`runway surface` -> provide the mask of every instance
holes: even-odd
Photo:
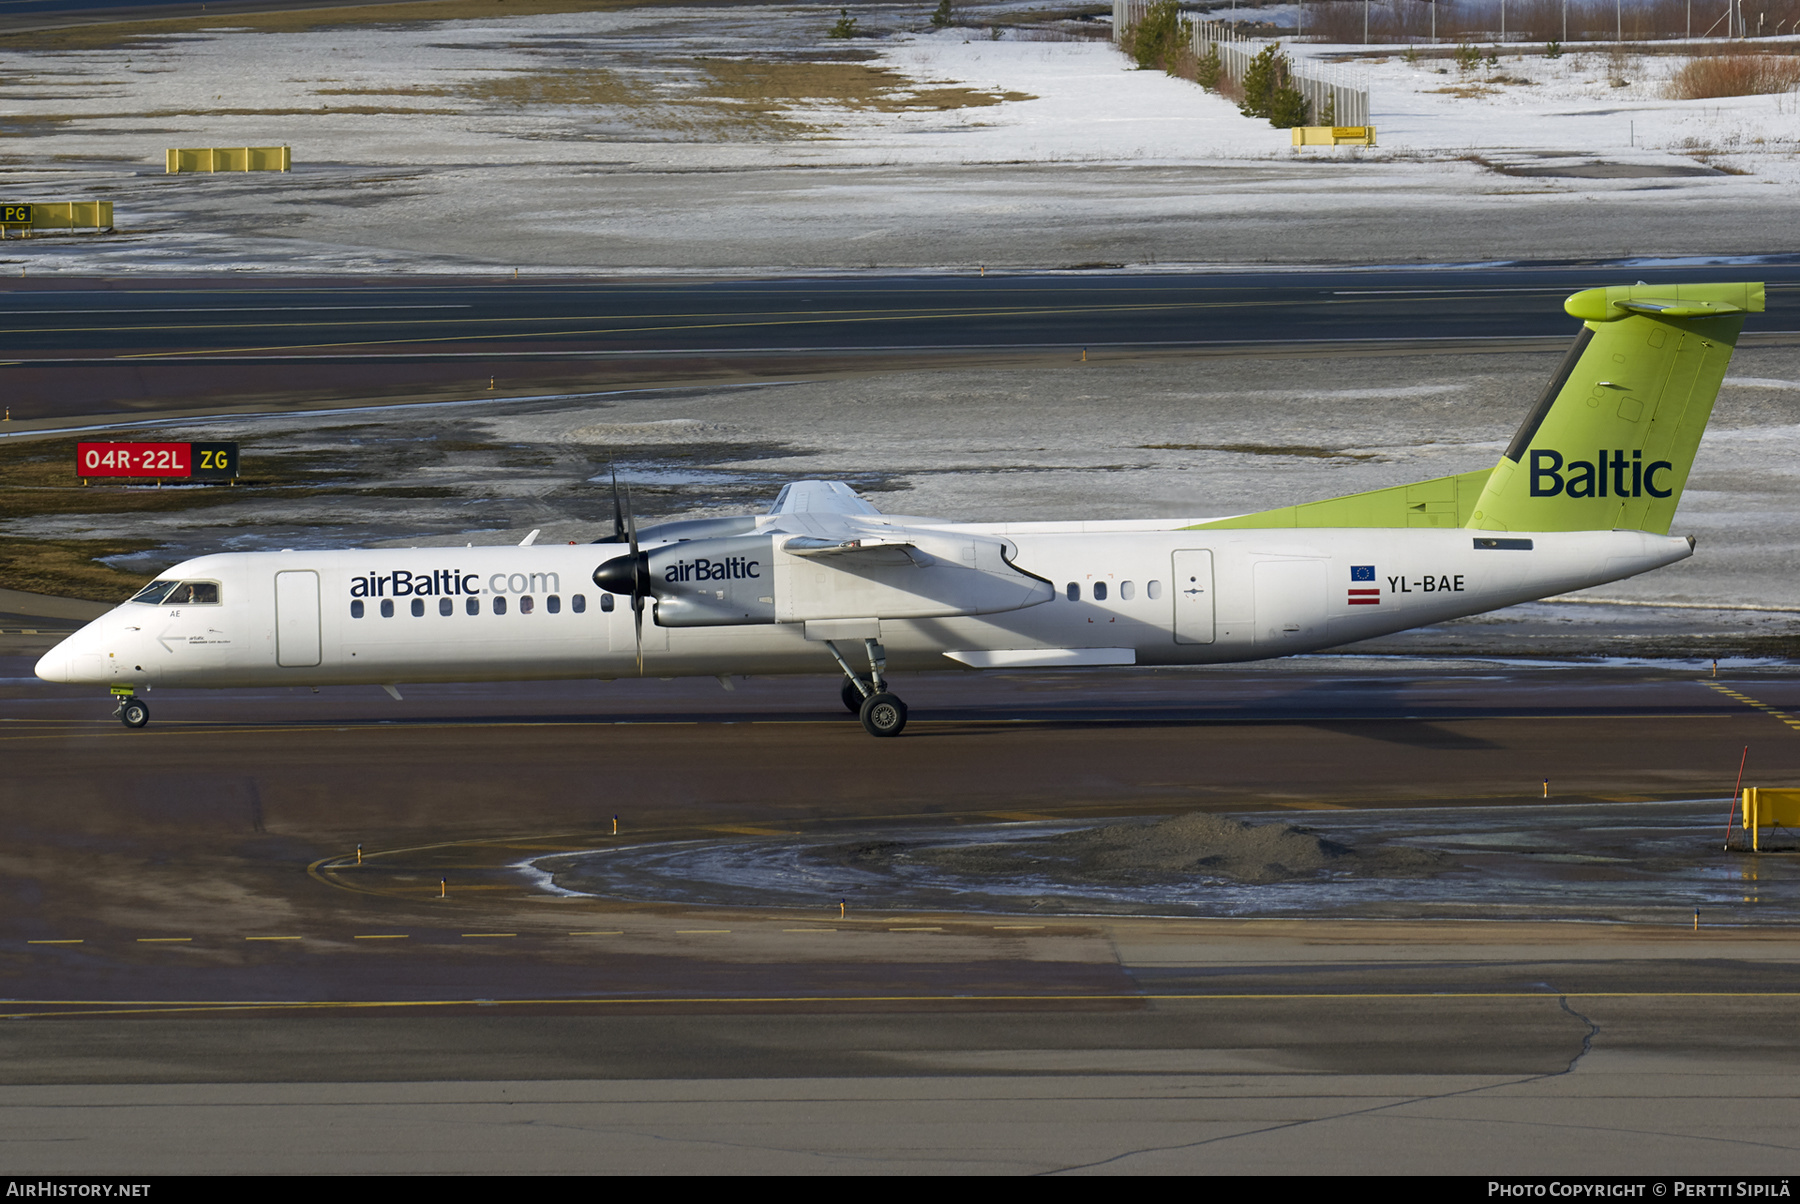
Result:
[[[411,688],[401,704],[375,690],[154,692],[152,727],[128,732],[91,691],[28,681],[28,660],[0,658],[0,854],[10,903],[1,922],[0,1106],[16,1171],[204,1170],[1339,1171],[1777,1173],[1794,1161],[1796,948],[1791,930],[1744,909],[1623,924],[1179,918],[845,909],[830,895],[805,908],[693,907],[557,895],[510,866],[561,850],[684,840],[1210,810],[1297,820],[1342,808],[1524,805],[1588,806],[1602,827],[1612,806],[1661,797],[1721,800],[1747,745],[1750,785],[1800,779],[1800,690],[1779,670],[1712,676],[1685,666],[1549,666],[1317,659],[1211,672],[920,676],[901,683],[915,716],[903,739],[872,742],[836,706],[830,679],[659,682]],[[1719,852],[1720,874],[1755,875],[1757,857]]]
[[[12,418],[31,425],[91,414],[191,412],[197,401],[216,395],[235,409],[320,390],[351,398],[484,386],[569,388],[1007,360],[1040,356],[1394,349],[1559,348],[1572,334],[1560,300],[1570,292],[1608,282],[1754,279],[1770,281],[1769,312],[1753,320],[1751,338],[1800,337],[1800,264],[1774,263],[1664,267],[1583,265],[1261,272],[865,276],[752,280],[451,280],[397,284],[391,280],[193,281],[20,280],[0,282],[0,320]]]

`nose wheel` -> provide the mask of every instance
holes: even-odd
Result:
[[[146,703],[134,697],[127,696],[121,699],[117,715],[126,727],[136,729],[145,727],[149,720],[149,709]]]
[[[865,730],[872,736],[887,737],[900,735],[906,725],[908,712],[905,703],[895,695],[889,692],[885,680],[885,653],[878,641],[871,638],[864,641],[870,663],[870,671],[866,676],[852,670],[833,640],[823,641],[845,676],[840,696],[846,708],[857,715]]]

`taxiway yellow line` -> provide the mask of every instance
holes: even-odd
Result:
[[[0,1014],[10,1019],[51,1018],[66,1016],[310,1010],[328,1011],[493,1006],[528,1007],[590,1006],[604,1008],[655,1006],[914,1004],[1067,1004],[1100,1003],[1126,1004],[1311,1001],[1436,1001],[1604,999],[1800,999],[1800,991],[1501,991],[1479,992],[1418,991],[1412,992],[1299,992],[1123,994],[1025,994],[849,995],[667,997],[567,998],[320,1001],[104,1001],[70,1000],[16,1001],[28,1008],[51,1007],[82,1010],[42,1011],[10,1010]]]
[[[1716,691],[1748,706],[1762,711],[1795,730],[1800,730],[1800,719],[1770,705],[1730,688],[1709,681],[1703,683]]]

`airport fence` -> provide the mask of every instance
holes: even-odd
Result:
[[[1290,82],[1307,100],[1314,121],[1322,121],[1328,114],[1333,126],[1368,126],[1370,107],[1368,85],[1340,68],[1308,60],[1290,60]],[[1183,21],[1195,57],[1204,58],[1216,48],[1222,74],[1240,86],[1252,59],[1268,44],[1263,40],[1248,38],[1224,23],[1207,21]],[[1113,44],[1120,44],[1128,30],[1144,22],[1154,0],[1113,0]]]

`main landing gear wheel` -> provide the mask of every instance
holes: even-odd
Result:
[[[149,719],[149,709],[147,704],[135,698],[127,698],[122,701],[118,714],[123,724],[129,728],[138,729],[146,726]]]
[[[842,684],[841,691],[841,698],[844,706],[851,714],[860,715],[865,698],[865,694],[857,686],[854,682],[846,678]],[[859,675],[859,679],[866,687],[869,683],[869,679],[865,676]]]
[[[900,735],[906,724],[908,711],[904,702],[890,693],[876,692],[861,702],[859,717],[864,728],[870,735],[878,737],[890,737]]]

